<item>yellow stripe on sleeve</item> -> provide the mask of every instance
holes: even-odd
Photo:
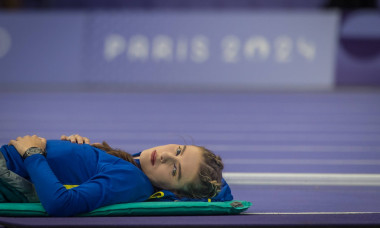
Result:
[[[63,186],[67,189],[71,189],[76,187],[80,185],[65,185]]]

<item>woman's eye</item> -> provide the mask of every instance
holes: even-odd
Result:
[[[177,169],[176,165],[174,163],[174,169],[173,167],[172,175],[175,176]]]
[[[178,156],[181,152],[181,148],[179,146],[176,152],[176,156]]]

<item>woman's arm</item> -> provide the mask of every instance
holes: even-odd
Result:
[[[24,163],[26,169],[35,187],[42,205],[49,215],[56,216],[70,216],[90,211],[102,206],[116,203],[145,201],[152,193],[153,189],[149,181],[138,168],[129,163],[125,163],[120,160],[116,163],[111,164],[103,167],[101,171],[93,176],[87,181],[72,189],[66,189],[49,166],[47,159],[41,154],[37,154],[25,158]],[[22,138],[20,137],[10,143],[15,146],[21,156],[27,148],[35,146],[45,150],[46,141],[36,136],[27,136]],[[83,150],[94,150],[94,148],[87,145],[77,147]],[[77,170],[80,171],[80,166]]]
[[[28,135],[23,137],[19,137],[15,140],[11,140],[9,144],[14,146],[18,152],[23,158],[25,167],[37,191],[40,200],[48,214],[58,216],[70,216],[75,214],[92,210],[98,207],[103,203],[101,199],[101,188],[104,184],[101,177],[95,181],[90,181],[87,184],[87,188],[91,190],[86,193],[71,190],[67,190],[52,171],[44,155],[36,153],[32,155],[23,157],[28,148],[36,147],[44,151],[46,147],[46,140],[35,135],[31,136]]]
[[[51,169],[45,157],[41,156],[32,156],[29,158],[25,159],[24,164],[36,189],[40,201],[47,213],[52,216],[71,216],[93,210],[99,207],[104,203],[102,199],[102,187],[105,185],[102,179],[88,182],[82,184],[82,188],[87,185],[87,191],[79,191],[78,187],[71,189],[66,189]]]
[[[118,203],[138,202],[147,200],[153,192],[153,188],[147,177],[136,167],[129,163],[120,160],[116,163],[102,167],[102,171],[93,176],[87,181],[72,189],[66,189],[53,173],[46,160],[43,156],[33,156],[25,160],[25,164],[31,178],[35,186],[42,205],[49,215],[56,216],[71,216],[91,211],[102,206]]]
[[[30,156],[24,157],[25,153],[29,148],[36,147],[43,151],[46,147],[46,140],[35,135],[31,136],[28,135],[23,137],[19,137],[15,140],[11,140],[9,144],[14,146],[21,157],[23,157],[25,167],[37,191],[40,200],[46,211],[51,215],[63,216],[72,215],[79,212],[79,213],[85,210],[80,207],[75,207],[76,210],[71,210],[67,211],[66,209],[71,208],[67,205],[70,204],[70,197],[65,188],[54,174],[45,157],[41,154],[36,153]]]

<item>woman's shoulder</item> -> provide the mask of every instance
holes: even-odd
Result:
[[[72,143],[68,141],[60,140],[47,140],[46,147],[47,152],[52,151],[76,151],[78,152],[87,150],[91,150],[95,149],[95,148],[88,144],[82,144]]]

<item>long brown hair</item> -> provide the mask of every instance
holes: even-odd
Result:
[[[120,149],[116,149],[112,148],[104,141],[103,140],[102,144],[93,144],[91,145],[102,150],[106,152],[111,155],[118,157],[131,163],[136,166],[138,166],[137,165],[132,156],[128,153]]]
[[[200,165],[200,169],[198,175],[198,181],[193,182],[187,185],[184,189],[176,191],[177,195],[181,197],[200,198],[211,198],[215,196],[220,192],[222,185],[222,171],[224,167],[222,160],[220,156],[216,155],[211,151],[204,147],[200,146],[195,146],[202,150],[203,154],[203,161]]]
[[[182,189],[173,191],[180,197],[199,198],[211,198],[215,196],[219,193],[221,189],[222,171],[224,167],[221,157],[216,155],[211,151],[201,146],[195,146],[201,149],[203,156],[203,161],[200,165],[200,169],[198,175],[198,180],[187,185]],[[128,153],[122,150],[118,149],[111,148],[104,140],[102,144],[93,144],[91,145],[102,150],[114,156],[118,157],[131,163],[137,166],[137,165],[132,156]]]

